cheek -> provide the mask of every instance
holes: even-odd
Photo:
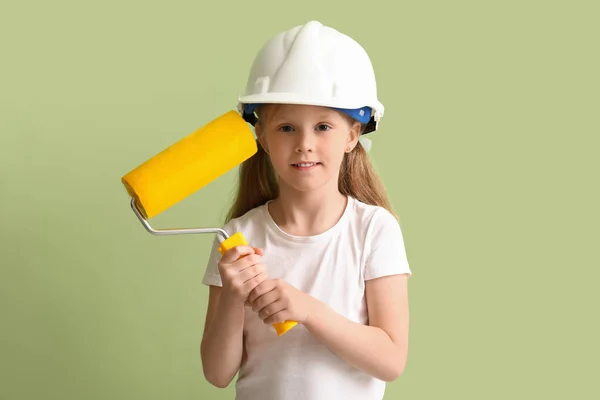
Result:
[[[287,158],[283,156],[280,152],[274,152],[276,153],[272,153],[270,157],[271,163],[276,170],[280,170],[285,166],[287,165]]]
[[[325,148],[330,149],[327,151],[327,155],[330,160],[340,161],[343,159],[347,145],[346,138],[341,136],[332,137],[324,143]]]
[[[275,168],[282,165],[286,165],[288,161],[289,150],[288,148],[289,146],[286,141],[276,137],[272,136],[268,137],[268,141],[269,155],[271,162]]]
[[[285,141],[283,136],[277,133],[269,132],[268,132],[265,139],[266,139],[269,149],[272,149],[274,153],[283,149],[286,145]]]

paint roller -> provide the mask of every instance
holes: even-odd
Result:
[[[228,250],[239,245],[248,245],[241,231],[230,235],[222,228],[178,228],[156,229],[151,226],[149,220],[202,188],[256,153],[257,147],[254,135],[247,123],[238,112],[232,110],[222,115],[168,147],[123,176],[121,180],[131,198],[130,204],[133,211],[147,231],[154,235],[199,234],[212,233],[222,237],[218,249],[222,256]],[[280,337],[296,325],[296,320],[272,324]]]

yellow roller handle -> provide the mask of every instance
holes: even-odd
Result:
[[[223,254],[230,249],[239,245],[247,246],[248,244],[246,240],[241,232],[237,232],[231,236],[221,243],[218,249],[221,254]],[[287,321],[273,324],[273,325],[279,337],[284,334],[296,325],[297,325],[297,321],[291,321]]]

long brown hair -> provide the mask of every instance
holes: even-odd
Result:
[[[266,203],[266,202],[277,198],[279,194],[278,178],[268,156],[257,139],[257,152],[251,157],[242,163],[239,168],[237,192],[235,198],[226,218],[226,222],[242,216],[251,210]],[[338,182],[339,191],[344,195],[350,196],[364,203],[383,207],[397,218],[389,199],[386,189],[371,162],[368,154],[359,141],[353,150],[345,154],[341,164]],[[264,118],[264,110],[258,109],[257,114]],[[346,114],[341,114],[353,121]]]

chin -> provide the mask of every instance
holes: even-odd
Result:
[[[320,178],[313,177],[305,179],[290,179],[286,177],[281,179],[285,182],[287,186],[296,191],[301,192],[309,192],[318,190],[330,184],[333,178],[336,182],[335,186],[337,189],[337,178],[333,177],[328,179]]]
[[[322,165],[319,166],[313,170],[305,171],[299,171],[288,165],[282,165],[280,164],[275,166],[281,185],[283,182],[285,186],[294,191],[304,193],[323,189],[323,188],[331,185],[338,189],[338,179],[339,177],[337,171],[333,170]]]
[[[326,185],[322,184],[299,184],[295,183],[297,184],[288,184],[288,186],[295,190],[299,192],[306,192],[306,193],[317,190]]]

